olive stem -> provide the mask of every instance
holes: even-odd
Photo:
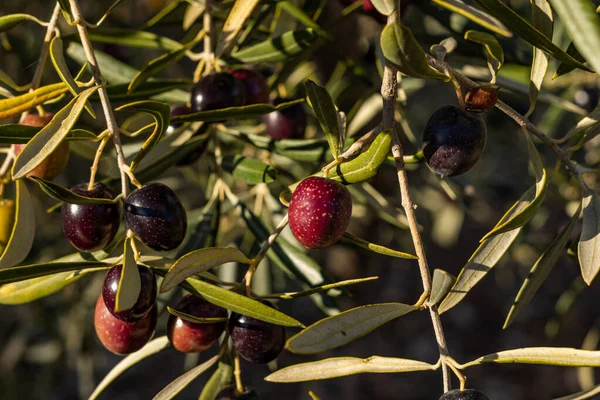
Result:
[[[99,67],[93,48],[92,44],[87,32],[87,28],[79,5],[77,0],[69,0],[74,21],[77,21],[77,28],[86,58],[93,73],[94,81],[99,88],[98,92],[103,110],[109,134],[112,138],[117,156],[117,163],[120,171],[121,183],[121,190],[124,198],[127,197],[129,188],[127,178],[133,176],[127,173],[129,168],[126,162],[120,139],[120,133],[109,98],[106,86],[106,82]]]
[[[105,147],[109,140],[109,136],[107,134],[101,141],[97,149],[93,163],[90,169],[90,177],[88,186],[88,190],[92,190],[95,184],[95,178],[100,160],[102,154]]]
[[[407,174],[405,169],[402,145],[395,129],[395,107],[397,90],[396,69],[386,60],[384,68],[381,90],[383,101],[382,122],[381,126],[383,130],[391,130],[393,142],[392,147],[392,153],[395,161],[400,189],[401,203],[407,218],[412,239],[418,259],[418,263],[423,286],[424,296],[428,297],[431,291],[431,276],[414,209],[414,205],[411,201]],[[444,393],[451,389],[451,383],[449,369],[444,359],[448,356],[448,350],[439,314],[436,305],[428,305],[434,331],[441,359]],[[394,24],[399,22],[398,10],[400,5],[398,1],[396,10],[388,17],[387,24]]]
[[[241,378],[241,371],[240,360],[238,352],[234,350],[234,372],[236,388],[236,392],[241,395],[244,391],[244,389],[243,384]]]
[[[445,358],[446,363],[451,369],[459,380],[460,384],[460,390],[464,392],[465,389],[467,378],[460,370],[460,369],[457,363],[452,357],[449,356]]]
[[[203,18],[203,29],[206,33],[204,36],[204,51],[206,63],[206,73],[210,73],[213,67],[213,62],[212,41],[212,37],[213,31],[212,27],[211,0],[205,0],[205,10]]]
[[[48,24],[41,50],[39,61],[36,67],[32,81],[31,85],[30,92],[38,88],[40,84],[48,57],[49,53],[49,46],[54,34],[60,13],[61,9],[59,3],[57,2],[54,9],[50,20]]]

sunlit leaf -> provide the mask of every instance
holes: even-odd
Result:
[[[456,277],[445,271],[440,269],[435,269],[433,275],[430,297],[426,304],[435,305],[439,303],[450,291],[452,287],[456,281]]]
[[[187,31],[198,19],[205,11],[205,4],[198,2],[190,2],[187,7],[184,15],[182,23],[183,29]]]
[[[267,183],[273,182],[277,177],[277,170],[271,166],[263,163],[263,162],[257,159],[238,155],[233,156],[227,156],[222,159],[222,168],[233,175],[236,179],[250,184]]]
[[[198,400],[214,400],[217,394],[226,387],[230,385],[233,377],[233,370],[232,366],[222,361],[219,361],[218,367],[213,374],[204,387],[202,391]]]
[[[32,199],[26,184],[24,181],[16,181],[16,200],[15,219],[9,239],[5,249],[4,249],[0,258],[0,269],[11,267],[23,261],[27,256],[32,247],[35,234],[35,213]],[[9,271],[6,275],[12,275]]]
[[[504,54],[503,50],[498,41],[493,35],[487,33],[470,30],[465,33],[464,38],[467,40],[475,42],[480,44],[484,46],[488,60],[493,61],[494,69],[497,70],[504,64]]]
[[[504,351],[489,354],[462,365],[463,368],[486,363],[513,364],[528,364],[549,365],[571,367],[600,367],[600,351],[581,350],[572,348],[552,347],[530,347]]]
[[[505,37],[511,37],[512,33],[508,30],[504,24],[492,16],[459,0],[431,0],[435,3],[461,15],[478,24]]]
[[[170,51],[182,48],[182,44],[172,39],[149,32],[132,29],[118,28],[96,28],[88,31],[89,38],[94,42],[138,48],[159,49]],[[75,39],[70,35],[63,38],[66,39]]]
[[[373,0],[371,1],[376,10],[380,13],[387,16],[391,15],[394,10],[395,10],[396,2],[395,0]]]
[[[216,50],[215,52],[217,57],[224,55],[233,45],[237,36],[259,2],[259,0],[236,0],[223,26]]]
[[[583,208],[583,224],[578,246],[578,255],[582,276],[585,282],[590,285],[600,270],[600,197],[595,191],[584,185],[582,202]]]
[[[205,362],[193,368],[174,380],[157,394],[152,400],[169,400],[175,397],[194,380],[211,367],[220,359],[220,355],[216,355]]]
[[[27,144],[43,127],[30,126],[18,124],[5,124],[0,126],[0,142],[6,144]],[[63,140],[90,140],[95,141],[99,140],[98,136],[89,131],[81,129],[72,129]]]
[[[530,112],[534,108],[540,91],[541,91],[543,81],[548,69],[549,61],[548,54],[534,46],[531,71],[530,76],[529,94]],[[532,8],[532,12],[533,26],[542,34],[551,40],[553,33],[554,19],[551,6],[548,0],[531,0]]]
[[[11,14],[9,15],[5,15],[0,17],[0,32],[4,32],[9,30],[23,22],[27,21],[31,21],[35,22],[40,25],[44,25],[46,24],[33,16],[28,14]]]
[[[0,120],[11,118],[20,115],[20,114],[48,101],[54,99],[67,92],[69,90],[63,82],[40,87],[32,92],[30,92],[14,97],[0,100]]]
[[[277,37],[271,38],[248,47],[245,47],[231,54],[230,57],[242,63],[253,64],[269,62],[275,62],[287,60],[313,45],[319,37],[311,28],[304,30],[296,30],[287,32]]]
[[[133,248],[133,237],[128,237],[124,243],[123,264],[121,274],[116,293],[115,302],[115,311],[118,312],[129,310],[134,306],[138,299],[141,289],[141,282],[140,275],[136,261]]]
[[[392,257],[408,259],[417,261],[418,257],[408,253],[401,252],[379,245],[371,243],[363,239],[357,237],[351,234],[346,232],[342,238],[343,241],[346,242],[351,243],[365,249],[372,251],[376,253],[387,255]]]
[[[74,273],[71,271],[67,271],[45,276],[17,281],[0,286],[0,304],[21,304],[31,302],[57,292],[84,276],[83,273]]]
[[[269,298],[274,298],[289,299],[307,296],[316,293],[329,291],[331,289],[338,288],[374,280],[378,279],[378,277],[367,277],[369,278],[364,278],[349,280],[342,281],[321,286],[308,290],[300,292],[285,293],[279,294],[273,294],[262,297]]]

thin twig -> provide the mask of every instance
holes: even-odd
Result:
[[[44,42],[41,49],[39,61],[36,67],[32,81],[30,91],[33,91],[39,87],[43,74],[48,57],[50,43],[53,37],[60,13],[61,8],[59,3],[57,2],[53,11],[53,13],[47,27],[46,33],[44,38]]]
[[[428,295],[431,291],[431,276],[423,244],[409,191],[408,177],[404,166],[403,151],[400,140],[395,130],[395,106],[397,89],[396,70],[386,59],[381,89],[381,93],[383,100],[383,117],[381,126],[383,130],[391,130],[393,139],[392,152],[396,165],[401,197],[401,203],[406,215],[416,253],[424,291]],[[445,392],[451,389],[451,383],[449,370],[445,360],[448,352],[439,314],[435,305],[428,307],[430,314],[436,339],[441,357],[444,389]],[[393,24],[399,22],[399,16],[397,10],[388,17],[387,24]]]
[[[109,99],[106,87],[106,82],[100,70],[93,48],[92,44],[87,32],[87,28],[79,5],[77,0],[69,0],[74,20],[77,24],[77,28],[86,58],[92,70],[95,83],[99,86],[98,91],[109,133],[112,138],[117,156],[117,161],[120,172],[121,182],[121,189],[123,197],[126,198],[128,194],[128,174],[129,168],[125,160],[125,157],[121,145],[119,128]]]
[[[205,10],[203,18],[203,28],[206,33],[204,37],[204,50],[206,65],[206,73],[210,73],[213,67],[214,57],[212,46],[212,38],[213,34],[212,23],[212,15],[211,11],[212,5],[212,0],[205,0]]]
[[[88,186],[88,190],[92,190],[95,185],[95,178],[100,160],[102,154],[105,147],[109,140],[109,136],[107,134],[101,141],[97,149],[93,163],[90,169],[90,177]]]

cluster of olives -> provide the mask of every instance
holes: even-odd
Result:
[[[439,400],[490,400],[485,394],[478,390],[474,389],[468,389],[462,390],[454,389],[456,390],[451,390],[445,393],[441,396]]]

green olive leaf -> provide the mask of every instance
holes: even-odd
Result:
[[[365,359],[350,357],[345,357],[331,358],[318,361],[293,365],[279,370],[271,374],[265,378],[266,381],[283,383],[294,382],[300,382],[334,378],[365,373],[394,373],[424,371],[437,369],[437,366],[420,361],[405,359],[386,357],[373,356]]]
[[[159,11],[150,19],[143,25],[143,29],[147,29],[153,27],[170,14],[177,9],[179,5],[185,2],[187,3],[187,0],[175,0],[161,7]],[[195,4],[195,2],[190,2],[190,4]]]
[[[35,17],[31,15],[27,14],[12,14],[8,15],[0,16],[0,32],[5,32],[9,30],[23,22],[27,21],[31,21],[35,22],[40,25],[44,26],[46,24]]]
[[[79,117],[87,100],[92,93],[97,90],[96,86],[83,91],[56,114],[48,124],[43,128],[32,138],[17,157],[12,168],[12,174],[14,181],[24,177],[33,170],[60,145],[61,141],[65,138]]]
[[[331,152],[335,160],[339,155],[343,134],[340,130],[340,126],[338,122],[338,112],[332,98],[325,88],[316,84],[312,80],[307,80],[304,85],[306,90],[308,103],[313,110],[319,122],[329,144]]]
[[[426,59],[425,52],[416,40],[409,28],[399,22],[386,25],[381,34],[381,48],[386,59],[393,63],[399,71],[409,76],[417,78],[433,78],[448,81],[448,77],[429,66]]]
[[[268,104],[256,104],[238,107],[232,107],[211,111],[202,111],[173,117],[171,121],[181,123],[181,122],[204,121],[209,122],[213,121],[234,120],[238,120],[252,118],[275,111],[278,111],[294,105],[303,103],[305,99],[300,99],[282,103],[275,106]]]
[[[182,99],[178,93],[178,89],[191,87],[192,82],[186,79],[153,79],[139,84],[135,91],[136,92],[128,92],[128,84],[108,85],[107,91],[111,99],[115,101],[127,101],[146,100],[150,97],[158,101],[162,101],[162,96],[168,96],[170,93],[175,92],[175,102],[184,103],[189,100],[189,92],[185,100]]]
[[[210,324],[220,322],[224,322],[228,320],[228,317],[201,318],[187,313],[182,312],[167,306],[167,311],[171,314],[182,319],[193,323],[206,324]]]
[[[572,41],[567,48],[566,52],[571,56],[577,60],[583,63],[587,60],[583,57],[580,53]],[[568,73],[576,69],[572,66],[568,65],[561,62],[557,68],[555,73],[552,79],[559,77]]]
[[[48,101],[57,98],[68,91],[67,87],[63,82],[59,83],[43,86],[33,91],[14,97],[0,100],[0,120],[2,120],[18,116],[22,113],[31,109]]]
[[[332,37],[316,23],[311,16],[308,15],[303,9],[299,7],[291,1],[287,0],[283,0],[278,5],[281,9],[307,27],[312,29],[320,35],[329,39]]]
[[[129,84],[129,83],[139,71],[127,64],[99,50],[93,49],[104,78],[112,85],[119,84]],[[68,56],[80,65],[83,65],[88,61],[83,48],[80,43],[71,42],[68,46],[66,52]]]
[[[487,363],[510,364],[528,364],[547,365],[571,367],[600,367],[600,351],[581,350],[572,348],[552,347],[530,347],[498,352],[483,356],[476,359],[465,364],[461,365],[461,369],[473,366]]]
[[[203,248],[189,253],[178,259],[171,267],[165,276],[160,287],[160,292],[163,293],[172,289],[188,278],[201,272],[206,271],[223,264],[231,262],[235,262],[248,264],[252,261],[246,257],[241,251],[234,247],[229,246],[225,247],[217,247]]]
[[[160,337],[152,340],[139,350],[129,355],[123,359],[111,369],[111,370],[96,387],[88,399],[89,400],[96,400],[104,390],[121,375],[140,362],[149,357],[160,352],[170,346],[170,343],[166,335]]]
[[[496,71],[499,70],[504,63],[504,53],[502,48],[500,44],[496,38],[492,35],[487,33],[470,30],[465,33],[464,37],[465,39],[473,42],[478,43],[484,46],[488,60],[493,66]]]
[[[583,197],[582,201],[583,211],[583,223],[582,230],[578,245],[578,257],[581,268],[582,277],[587,284],[590,285],[600,270],[600,196],[594,191],[585,185],[583,187]]]
[[[139,271],[134,254],[133,243],[134,237],[127,237],[124,243],[123,264],[122,270],[116,294],[115,303],[115,311],[118,312],[129,310],[135,305],[140,294],[141,288],[141,281]]]
[[[249,18],[255,8],[259,4],[259,0],[236,0],[227,17],[221,30],[221,34],[215,51],[216,57],[220,57],[227,54],[227,53],[235,43],[235,40],[246,22]]]
[[[362,248],[372,251],[376,253],[387,255],[393,257],[413,260],[417,260],[419,258],[409,253],[400,252],[389,248],[384,246],[371,243],[363,239],[357,237],[347,232],[343,234],[342,240],[343,242],[350,243]]]
[[[115,9],[125,0],[116,0],[108,9],[98,21],[95,25],[98,26],[100,26],[104,21],[112,12]]]
[[[18,92],[23,92],[28,90],[32,87],[30,83],[26,85],[21,86],[14,82],[14,81],[7,73],[0,69],[0,82],[1,82],[7,85],[12,89]]]
[[[196,2],[190,2],[187,6],[183,18],[182,22],[182,26],[185,31],[189,30],[192,26],[204,12],[206,7],[204,3]],[[209,400],[213,400],[212,398]]]
[[[202,391],[198,400],[214,400],[219,392],[231,384],[233,377],[233,370],[232,366],[220,360],[217,370],[213,374],[204,387]]]
[[[392,14],[395,10],[396,6],[396,0],[372,0],[372,3],[376,10],[380,13],[386,16],[388,16]]]
[[[528,113],[532,112],[534,108],[545,77],[549,66],[549,56],[541,49],[534,47],[533,52],[532,64],[530,76],[529,95],[530,108]],[[554,19],[552,9],[548,0],[531,0],[532,8],[532,16],[533,26],[542,34],[551,40],[553,35]]]
[[[265,298],[290,299],[308,296],[316,293],[325,292],[335,288],[344,287],[356,284],[374,280],[379,278],[375,276],[371,277],[357,279],[347,280],[316,287],[312,289],[304,291],[298,292],[283,293],[279,294],[276,293],[261,297]]]
[[[505,25],[496,18],[478,9],[467,4],[460,0],[431,0],[435,3],[451,11],[461,15],[478,24],[494,32],[506,37],[512,37],[513,35]]]
[[[570,237],[573,228],[581,213],[581,204],[572,217],[569,223],[558,235],[552,243],[538,259],[530,270],[529,274],[523,283],[512,305],[503,327],[504,330],[515,320],[517,316],[530,301],[546,279],[559,258],[561,254],[565,253],[565,248]]]
[[[30,126],[18,124],[5,124],[0,126],[0,142],[6,144],[27,144],[43,127]],[[81,129],[72,129],[67,135],[64,140],[72,141],[83,140],[99,141],[99,137],[89,131]]]
[[[118,200],[117,198],[113,199],[101,198],[93,198],[79,195],[66,188],[63,187],[53,182],[49,181],[33,176],[28,178],[37,183],[44,192],[51,197],[57,200],[72,204],[115,204]]]
[[[415,307],[399,303],[383,303],[363,306],[351,309],[330,317],[325,318],[311,325],[289,339],[285,345],[288,350],[296,354],[314,354],[340,347],[357,339],[369,333],[388,322],[414,311]]]
[[[451,274],[443,270],[439,269],[435,269],[433,275],[431,290],[430,296],[426,304],[430,306],[436,305],[447,296],[455,282],[456,282],[457,278]]]
[[[59,291],[84,276],[84,273],[78,273],[74,274],[71,270],[40,277],[17,281],[0,286],[0,304],[11,304],[9,305],[28,303],[50,295]]]
[[[252,158],[239,155],[233,156],[224,156],[222,162],[222,169],[232,174],[234,178],[249,184],[268,183],[273,182],[277,177],[277,170],[271,166],[263,163],[262,161]]]
[[[111,264],[94,260],[88,261],[56,261],[45,263],[11,267],[3,268],[0,272],[0,283],[3,284],[22,281],[54,274],[61,272],[84,270],[88,269],[101,270],[106,269],[111,267]]]
[[[193,381],[199,376],[215,364],[221,356],[221,354],[214,356],[207,361],[193,368],[177,378],[159,392],[152,400],[169,400],[175,397]]]
[[[314,30],[310,29],[304,30],[296,30],[283,33],[281,36],[271,38],[248,47],[245,47],[232,53],[230,57],[238,62],[248,64],[256,64],[260,63],[284,61],[290,59],[296,55],[309,48],[316,42],[319,36]]]
[[[108,43],[114,45],[138,48],[157,49],[171,51],[182,48],[182,44],[172,39],[149,32],[131,29],[119,28],[97,28],[88,30],[88,36],[93,42],[104,43]],[[73,40],[78,36],[74,35],[63,36],[64,40]]]
[[[24,260],[29,253],[32,247],[35,234],[35,212],[30,193],[24,181],[16,181],[16,201],[15,220],[9,240],[0,258],[0,269],[5,269],[5,271]]]
[[[600,385],[597,385],[590,389],[581,391],[580,392],[554,399],[555,400],[584,400],[597,398],[597,395],[600,395]]]

